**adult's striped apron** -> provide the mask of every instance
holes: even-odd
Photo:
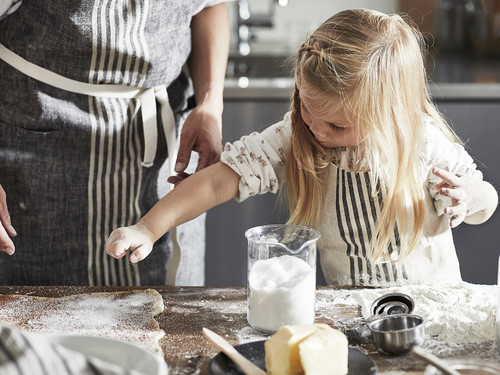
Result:
[[[190,51],[190,19],[208,3],[202,0],[193,2],[148,0],[66,1],[49,0],[42,2],[25,0],[17,11],[0,22],[0,88],[0,182],[5,190],[13,224],[19,234],[14,240],[16,251],[12,258],[0,253],[0,284],[128,285],[204,284],[204,216],[180,227],[176,236],[166,235],[157,242],[150,256],[138,264],[131,265],[126,257],[117,261],[104,253],[104,241],[114,228],[135,223],[170,189],[166,180],[175,161],[176,137],[189,108],[190,84],[182,69]],[[173,251],[177,239],[182,246],[183,254]]]

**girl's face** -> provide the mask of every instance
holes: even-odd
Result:
[[[353,146],[359,144],[358,133],[354,124],[350,123],[343,110],[333,111],[330,108],[338,106],[337,102],[331,106],[325,106],[324,94],[303,82],[300,88],[299,92],[301,107],[301,115],[304,121],[308,126],[318,142],[325,148],[331,148],[347,146]]]

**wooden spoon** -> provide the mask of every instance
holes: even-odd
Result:
[[[220,336],[214,332],[204,327],[202,330],[204,336],[213,344],[217,347],[237,364],[242,371],[247,375],[266,375],[267,373],[257,366],[250,361],[236,350],[230,343]]]

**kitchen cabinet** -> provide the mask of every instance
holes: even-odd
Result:
[[[246,285],[246,257],[247,243],[244,233],[246,229],[258,225],[285,222],[288,216],[285,202],[280,206],[278,196],[271,194],[261,195],[240,203],[232,200],[209,211],[207,221],[206,285]],[[482,89],[479,85],[448,86],[444,85],[431,88],[436,102],[440,110],[451,123],[460,137],[466,142],[466,148],[475,159],[486,180],[490,181],[498,190],[500,186],[500,93],[499,85],[495,84]],[[223,119],[224,128],[223,135],[224,141],[233,141],[253,131],[260,131],[269,125],[281,119],[283,115],[289,108],[290,88],[276,88],[261,86],[257,83],[257,90],[232,87],[227,87]],[[481,284],[496,284],[498,258],[500,251],[500,209],[493,216],[488,222],[477,226],[463,224],[454,230],[455,243],[461,265],[462,276],[465,281]],[[323,282],[321,273],[319,273],[319,284]]]
[[[499,149],[500,135],[500,100],[481,100],[477,101],[457,100],[448,100],[444,99],[436,101],[441,112],[453,126],[456,132],[465,143],[466,148],[475,160],[478,167],[483,173],[484,179],[492,183],[500,191],[500,153]],[[473,225],[463,224],[453,230],[454,234],[455,244],[461,264],[462,277],[467,281],[477,283],[492,284],[496,283],[498,257],[500,253],[500,208],[493,215],[487,222],[480,225]]]
[[[247,253],[247,242],[245,236],[245,231],[252,227],[265,224],[282,223],[286,222],[288,215],[285,201],[280,206],[277,195],[270,193],[256,196],[239,203],[234,200],[229,201],[210,210],[207,215],[206,227],[207,239],[206,262],[206,285],[219,286],[227,285],[238,286],[246,285],[247,273],[246,269]],[[229,99],[224,103],[223,124],[223,142],[231,142],[254,131],[260,131],[281,119],[288,109],[288,101],[285,97],[280,99],[260,101],[262,100]]]

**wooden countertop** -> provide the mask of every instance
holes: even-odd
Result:
[[[159,341],[171,374],[209,374],[210,359],[219,351],[202,336],[202,328],[207,327],[224,337],[234,345],[266,339],[270,336],[249,327],[246,318],[246,288],[242,287],[217,288],[205,287],[153,287],[164,297],[165,311],[156,318],[166,335]],[[319,287],[317,291],[316,321],[326,323],[339,328],[339,321],[348,324],[359,320],[361,314],[360,306],[332,304],[332,295],[337,289],[326,287]],[[352,346],[368,355],[376,362],[380,374],[388,373],[409,374],[423,374],[426,364],[410,353],[398,356],[390,356],[379,353],[369,341]],[[16,287],[0,286],[0,294],[27,294],[32,296],[59,297],[75,294],[98,292],[107,292],[138,289],[146,289],[139,287],[35,287]],[[497,352],[492,349],[492,341],[480,344],[458,348],[449,348],[452,356],[498,360]]]

